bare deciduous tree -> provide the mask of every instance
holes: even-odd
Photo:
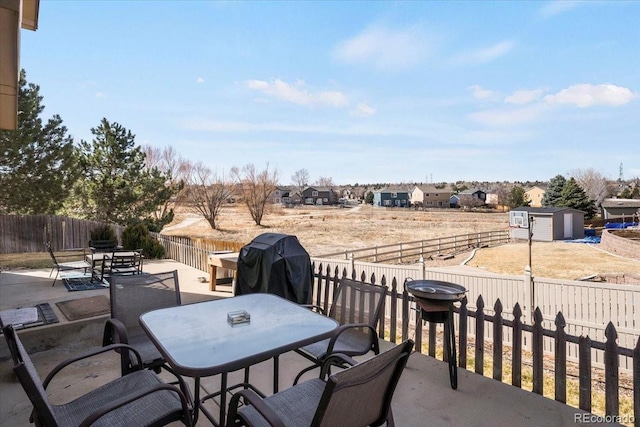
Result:
[[[506,204],[507,206],[507,201],[510,189],[509,189],[507,185],[503,183],[499,183],[494,189],[494,193],[496,194],[497,198],[497,204],[501,209],[503,212],[505,209]]]
[[[572,171],[571,175],[585,192],[588,198],[596,202],[595,203],[596,207],[599,207],[603,200],[614,195],[614,188],[611,181],[605,177],[599,172],[592,168],[587,169],[577,169]]]
[[[164,217],[170,213],[170,207],[171,203],[179,204],[185,195],[184,190],[185,183],[188,181],[188,175],[192,165],[178,154],[173,147],[169,146],[162,149],[148,145],[143,145],[142,149],[145,154],[145,168],[150,170],[156,168],[165,174],[168,178],[166,186],[172,190],[172,194],[175,194],[175,198],[167,200],[154,214],[155,219],[159,219]]]
[[[309,172],[305,169],[300,169],[293,174],[291,178],[293,186],[295,187],[297,196],[302,200],[303,198],[303,193],[304,189],[308,186],[309,182]]]
[[[320,178],[316,181],[315,185],[323,187],[328,187],[330,188],[335,186],[331,177],[318,177]]]
[[[188,185],[185,193],[187,201],[192,205],[195,210],[205,218],[213,229],[217,229],[216,221],[223,206],[231,196],[232,192],[231,184],[224,180],[224,176],[220,177],[209,168],[205,166],[201,163],[197,163],[190,166]]]
[[[278,184],[278,175],[277,170],[269,171],[269,164],[267,163],[266,168],[262,171],[257,171],[253,164],[247,164],[240,169],[236,167],[232,168],[230,172],[233,179],[241,192],[244,201],[256,225],[260,225],[267,208],[267,204]]]

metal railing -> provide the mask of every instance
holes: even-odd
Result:
[[[470,249],[494,246],[508,243],[510,238],[508,228],[499,230],[428,239],[369,247],[325,254],[316,257],[321,258],[328,258],[341,257],[346,260],[362,260],[374,262],[414,262],[421,258],[426,258],[459,253]]]

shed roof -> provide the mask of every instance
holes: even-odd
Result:
[[[640,208],[640,199],[619,199],[614,198],[610,199],[605,199],[601,204],[601,206],[606,208],[611,207],[620,207],[631,208],[635,207]]]
[[[585,212],[575,209],[568,207],[535,207],[524,206],[520,207],[514,208],[510,211],[524,211],[535,214],[544,215],[552,215],[559,212],[566,211],[572,211],[582,213],[584,214]]]

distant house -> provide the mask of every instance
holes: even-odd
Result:
[[[448,208],[450,205],[450,199],[452,192],[446,189],[439,189],[432,185],[421,185],[415,187],[412,192],[410,198],[412,206],[420,206],[428,208]]]
[[[512,209],[509,213],[509,225],[511,228],[511,238],[528,240],[530,226],[533,233],[532,240],[537,241],[548,241],[580,239],[584,237],[584,218],[585,212],[567,207],[546,207],[542,208],[528,207],[519,207]]]
[[[307,205],[330,205],[336,203],[336,197],[334,192],[332,188],[328,187],[313,187],[309,186],[303,190],[303,203]]]
[[[277,187],[274,192],[271,198],[272,203],[277,204],[283,204],[287,205],[293,202],[292,198],[295,190],[290,187]]]
[[[456,194],[452,194],[449,200],[450,202],[450,207],[453,208],[458,208],[460,207],[459,200],[459,196]]]
[[[606,199],[601,203],[602,215],[603,219],[615,219],[622,218],[629,219],[630,222],[635,214],[636,220],[640,214],[640,200],[636,199],[622,199],[612,198],[610,199]]]
[[[470,189],[461,192],[457,194],[458,198],[457,204],[464,207],[483,206],[486,204],[486,192],[478,189]]]
[[[525,194],[530,202],[530,207],[542,207],[542,200],[546,191],[546,189],[539,186],[533,186],[526,190],[525,189]]]
[[[378,190],[373,192],[374,196],[373,203],[375,206],[392,207],[409,207],[411,198],[409,190],[393,187]]]

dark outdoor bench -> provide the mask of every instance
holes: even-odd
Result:
[[[91,241],[89,243],[90,250],[95,253],[96,252],[111,252],[118,249],[118,242],[114,240],[97,240]]]

